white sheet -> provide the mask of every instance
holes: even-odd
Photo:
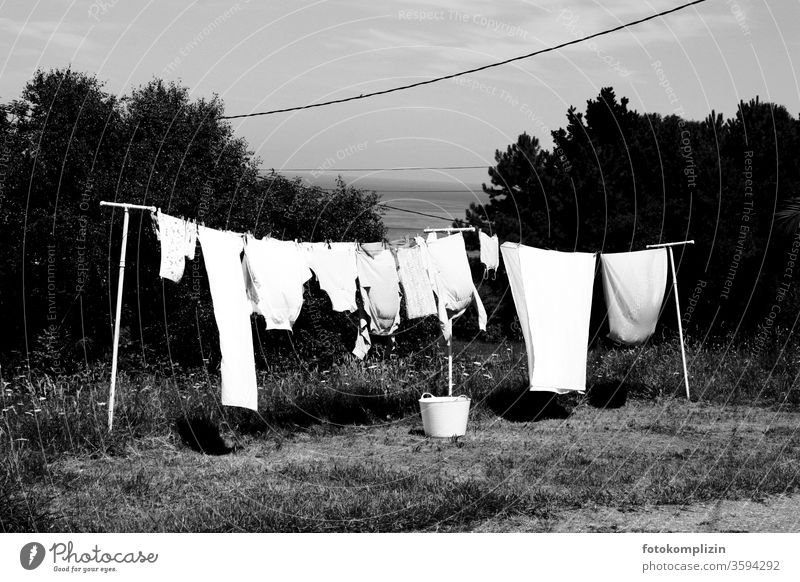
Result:
[[[257,411],[257,386],[250,318],[251,310],[246,293],[240,254],[244,247],[243,237],[239,234],[199,226],[198,233],[208,277],[215,318],[219,332],[221,356],[221,400],[223,405],[241,407]]]
[[[563,393],[570,391],[585,392],[589,327],[595,264],[595,256],[590,253],[568,253],[545,250],[513,243],[503,243],[501,250],[526,345],[530,390]]]
[[[485,267],[485,276],[491,270],[496,271],[499,266],[499,243],[497,235],[490,236],[479,230],[480,258]]]
[[[604,293],[608,310],[609,332],[608,337],[617,341],[634,345],[645,341],[654,333],[665,294],[667,278],[667,249],[661,248],[633,252],[615,253],[605,253],[601,255]]]

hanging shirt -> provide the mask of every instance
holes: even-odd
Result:
[[[363,306],[360,316],[359,330],[353,354],[362,359],[371,347],[370,333],[384,336],[394,334],[400,322],[400,298],[399,281],[395,260],[392,252],[375,243],[371,243],[356,250],[356,260],[360,294]]]
[[[504,262],[526,345],[530,390],[563,393],[570,391],[585,392],[589,330],[595,263],[595,256],[590,253],[567,253],[539,249],[515,243],[504,243],[501,247]]]
[[[307,254],[295,241],[282,241],[270,238],[260,239],[247,235],[245,247],[245,266],[247,273],[247,292],[251,302],[253,311],[264,316],[267,330],[279,329],[290,330],[300,313],[303,302],[303,285],[312,275],[307,262]]]
[[[437,314],[437,308],[430,280],[427,256],[419,245],[411,248],[398,248],[396,252],[399,279],[402,287],[406,308],[407,319],[414,319]]]
[[[219,332],[221,359],[221,389],[222,405],[237,406],[257,411],[257,388],[249,305],[242,275],[241,253],[244,247],[243,235],[201,227],[198,232],[205,265],[207,271],[215,318]]]
[[[499,265],[499,243],[497,235],[490,236],[479,230],[480,256],[480,261],[485,265],[485,276],[491,270],[496,271]]]
[[[601,254],[603,286],[607,306],[610,331],[608,335],[611,339],[628,344],[638,344],[648,339],[654,332],[664,297],[667,279],[667,250],[662,248],[632,252]]]
[[[161,258],[159,276],[179,283],[184,271],[186,258],[194,259],[197,233],[197,228],[194,223],[165,214],[158,210],[153,217],[157,237],[160,243]]]
[[[473,282],[462,234],[460,232],[449,236],[426,242],[417,236],[416,241],[428,255],[428,260],[431,267],[431,278],[432,288],[438,299],[437,309],[445,340],[449,341],[452,335],[452,321],[463,314],[473,300],[478,311],[479,328],[485,332],[487,317],[484,307]]]
[[[356,243],[304,243],[300,245],[306,250],[309,264],[315,274],[320,286],[328,295],[335,311],[344,312],[353,312],[357,311],[356,296],[356,280],[357,276],[356,259]]]

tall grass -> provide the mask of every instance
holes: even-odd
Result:
[[[366,362],[345,361],[326,369],[284,369],[259,373],[258,412],[220,406],[218,377],[201,369],[187,370],[175,367],[119,372],[113,433],[107,431],[109,369],[100,364],[70,375],[58,376],[32,371],[3,371],[0,416],[0,529],[7,531],[47,530],[52,524],[46,497],[29,495],[33,485],[48,482],[51,462],[68,453],[102,457],[125,456],[131,446],[169,441],[179,444],[191,434],[203,449],[201,430],[218,430],[225,438],[225,446],[236,446],[237,440],[280,437],[311,426],[369,425],[413,417],[419,413],[418,400],[422,392],[447,393],[446,356],[441,345],[401,358],[391,356]],[[586,403],[598,404],[624,403],[626,399],[651,400],[682,396],[684,388],[679,345],[671,340],[633,348],[602,346],[589,352],[586,395],[538,398],[526,392],[527,381],[524,348],[509,344],[467,344],[457,347],[454,374],[459,392],[473,399],[473,419],[499,417],[532,421],[544,414],[564,418],[571,408]],[[749,344],[688,342],[687,351],[693,400],[720,404],[740,404],[798,409],[800,402],[796,381],[800,360],[799,343],[790,336],[757,351]],[[134,492],[149,487],[145,476],[131,483]],[[666,501],[682,494],[665,488],[660,495]],[[443,517],[433,512],[430,524],[418,523],[412,527],[424,529]],[[436,488],[438,484],[424,482],[417,489]],[[502,505],[510,502],[502,494],[497,503]],[[284,524],[290,529],[303,530],[299,525]]]

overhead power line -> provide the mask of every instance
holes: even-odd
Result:
[[[453,222],[456,218],[450,218],[426,213],[412,210],[405,209],[393,206],[383,203],[379,203],[377,204],[393,210],[415,214],[427,217],[439,219],[448,221]]]
[[[372,191],[383,193],[394,193],[417,194],[442,193],[473,194],[478,191],[483,192],[478,188],[471,190],[433,190],[399,189],[385,189],[378,187],[368,187],[352,186],[355,188]],[[322,188],[323,191],[337,192],[340,189],[328,188]]]
[[[489,165],[483,165],[479,166],[452,166],[430,167],[401,167],[379,168],[353,168],[331,169],[305,168],[289,168],[271,169],[271,171],[276,173],[287,172],[308,172],[327,173],[381,171],[401,171],[424,170],[452,170],[475,169],[487,169]]]
[[[222,119],[235,119],[269,115],[320,107],[363,99],[418,87],[486,70],[554,51],[595,38],[613,33],[684,9],[704,2],[707,0],[694,0],[694,1],[606,30],[523,55],[463,71],[418,82],[364,94],[322,102],[267,111],[227,116],[223,116]]]

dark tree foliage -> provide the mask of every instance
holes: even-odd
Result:
[[[156,206],[166,213],[195,219],[209,227],[306,240],[380,240],[384,232],[376,196],[340,184],[335,192],[326,192],[275,176],[260,179],[257,162],[243,139],[235,137],[219,99],[192,99],[187,88],[156,79],[119,99],[107,93],[96,78],[69,69],[37,72],[18,99],[0,107],[0,331],[0,362],[21,362],[57,370],[109,356],[112,338],[112,321],[116,298],[122,211],[99,207],[100,199]],[[178,284],[158,278],[160,249],[148,213],[132,212],[128,235],[121,357],[141,364],[165,361],[192,364],[214,357],[218,342],[201,250],[187,264],[183,279]],[[262,331],[257,337],[268,352],[271,345],[336,335],[344,322],[313,315],[322,311],[309,309],[291,341]],[[318,289],[310,306],[324,300]]]
[[[483,187],[490,197],[488,205],[471,205],[466,217],[468,224],[485,225],[488,219],[502,240],[565,251],[614,252],[645,249],[646,244],[694,239],[695,246],[675,249],[683,320],[698,337],[747,332],[763,335],[780,326],[793,327],[800,302],[795,289],[798,269],[792,265],[792,252],[800,249],[800,197],[800,167],[797,163],[800,124],[784,107],[755,100],[740,103],[736,116],[727,120],[713,112],[703,121],[689,121],[675,115],[642,114],[629,109],[627,98],[618,99],[611,88],[603,88],[597,98],[587,102],[585,113],[569,108],[566,126],[552,132],[553,149],[541,150],[537,139],[524,133],[504,151],[495,152],[496,165],[489,169],[490,184]],[[507,287],[504,274],[485,291],[497,299]],[[602,319],[603,293],[595,293],[596,325]],[[671,304],[662,319],[667,326],[676,326]],[[513,314],[511,308],[499,308],[502,313]]]

